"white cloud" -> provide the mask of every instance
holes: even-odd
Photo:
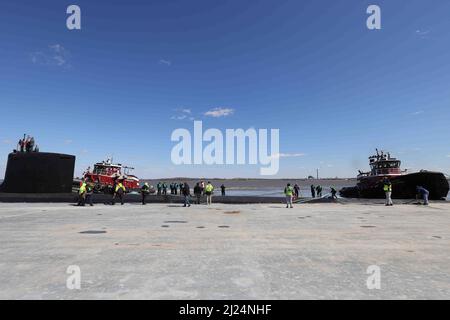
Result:
[[[423,110],[419,110],[414,112],[413,111],[412,115],[419,115],[424,113],[424,111]]]
[[[303,153],[280,153],[272,155],[272,158],[283,158],[298,157],[302,157],[306,155]]]
[[[174,110],[176,113],[175,115],[170,118],[173,120],[186,120],[184,119],[194,120],[194,118],[190,115],[192,114],[192,110],[188,108],[179,108]]]
[[[174,120],[183,120],[187,118],[187,116],[185,115],[179,115],[175,116],[172,116],[171,119]]]
[[[424,30],[416,30],[416,34],[421,36],[426,35],[430,33],[430,30],[422,31]]]
[[[415,35],[420,38],[423,39],[427,39],[428,36],[431,32],[431,30],[416,30]]]
[[[62,45],[58,44],[52,44],[54,45],[49,45],[47,49],[40,51],[36,51],[30,54],[31,60],[34,64],[55,66],[62,67],[71,67],[69,62],[70,58],[70,52],[63,47]]]
[[[59,44],[53,44],[55,45],[51,45],[48,47],[54,51],[54,52],[59,53],[63,52],[65,51],[64,47]]]
[[[205,116],[218,117],[223,117],[231,115],[234,113],[234,109],[228,108],[215,108],[213,109],[208,111],[204,113]]]
[[[447,157],[450,158],[450,154],[448,154]]]
[[[171,61],[163,59],[160,59],[159,62],[159,64],[164,64],[170,67],[172,63]]]
[[[3,138],[2,143],[6,144],[10,144],[13,142],[9,139],[4,139]]]
[[[73,140],[69,139],[65,139],[67,140],[64,140],[64,144],[68,145],[71,144],[72,144]]]

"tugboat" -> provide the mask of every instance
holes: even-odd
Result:
[[[121,181],[123,185],[124,185],[128,192],[133,191],[137,191],[139,188],[139,180],[136,176],[129,174],[135,168],[124,166],[121,164],[113,164],[112,160],[108,159],[105,161],[95,163],[92,172],[89,167],[83,174],[83,178],[94,183],[95,183],[94,190],[96,193],[102,192],[107,193],[111,193],[113,188],[117,181]]]
[[[350,198],[384,198],[385,196],[383,189],[383,181],[386,176],[392,182],[392,197],[399,199],[407,199],[416,197],[416,186],[422,186],[430,192],[429,199],[438,200],[444,200],[449,192],[449,184],[444,174],[440,172],[435,172],[423,170],[409,174],[406,170],[401,170],[401,161],[382,151],[380,152],[376,148],[376,154],[369,157],[370,172],[363,172],[359,171],[357,178],[357,186],[353,187],[347,187],[340,190],[340,196]]]

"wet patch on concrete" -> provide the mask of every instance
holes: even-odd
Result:
[[[81,234],[102,234],[106,233],[106,231],[98,230],[86,230],[88,231],[84,231],[78,232]]]
[[[236,210],[234,211],[225,211],[224,214],[240,214],[241,211]]]
[[[298,217],[298,219],[305,219],[305,217]]]
[[[218,228],[230,228],[230,226],[224,225],[220,225],[222,226],[218,226]]]
[[[362,226],[359,227],[363,228],[376,228],[376,226],[369,225],[366,225]]]
[[[202,229],[206,227],[203,226],[197,226],[196,228]]]
[[[434,238],[438,239],[442,239],[442,237],[440,236],[431,236]]]
[[[169,228],[169,225],[161,225],[161,227],[165,228]]]

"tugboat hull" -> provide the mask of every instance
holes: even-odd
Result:
[[[415,198],[416,194],[416,186],[422,186],[430,192],[429,199],[436,200],[446,199],[449,189],[449,184],[444,174],[437,172],[422,171],[416,173],[397,175],[399,176],[388,176],[392,184],[392,198],[399,199],[404,199]],[[356,187],[348,188],[343,188],[340,192],[340,196],[351,198],[384,198],[385,194],[383,190],[383,182],[384,176],[367,176],[367,177],[360,178]]]

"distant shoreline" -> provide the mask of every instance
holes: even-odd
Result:
[[[185,180],[183,179],[190,180],[228,180],[228,181],[233,180],[243,181],[250,180],[258,180],[267,181],[280,180],[284,181],[289,180],[312,181],[329,180],[356,180],[356,178],[321,178],[317,179],[315,178],[311,179],[305,178],[216,178],[194,177],[175,177],[169,178],[165,177],[167,178],[141,178],[141,180]]]
[[[200,178],[177,177],[173,178],[140,178],[141,181],[185,181],[183,180],[190,181],[289,181],[307,181],[311,182],[316,181],[356,181],[356,178],[321,178],[317,179],[297,178],[206,178],[202,177]]]
[[[181,178],[142,179],[141,180],[142,182],[146,182],[154,186],[159,182],[165,182],[167,185],[174,182],[178,183],[187,182],[192,188],[198,181],[209,181],[217,188],[223,184],[229,190],[235,189],[236,190],[242,189],[251,190],[258,190],[277,189],[284,188],[288,182],[292,184],[292,185],[297,184],[304,190],[309,190],[311,185],[320,185],[327,188],[332,186],[339,189],[339,188],[352,186],[356,185],[356,179],[341,179],[343,178],[335,179],[301,179],[265,179],[245,178],[223,179],[199,178]]]

